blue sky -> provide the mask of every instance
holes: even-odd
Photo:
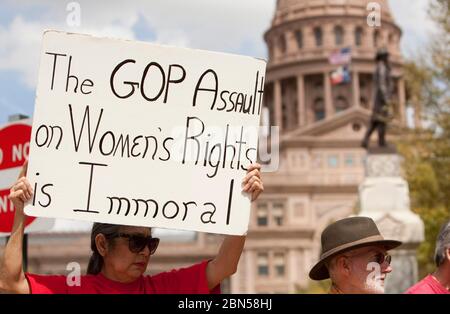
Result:
[[[69,27],[66,22],[68,12],[65,8],[70,1],[41,0],[37,1],[14,0],[0,0],[0,125],[6,122],[10,115],[18,113],[32,115],[39,60],[41,34],[45,28],[62,29],[74,32],[90,33],[96,35],[141,40],[172,45],[242,54],[258,57],[266,58],[266,48],[262,36],[265,30],[269,27],[275,6],[275,0],[152,0],[148,1],[130,0],[125,2],[116,0],[104,1],[78,1],[81,8],[81,25],[77,27]],[[429,0],[390,0],[391,9],[397,22],[403,30],[402,49],[406,56],[415,55],[425,44],[434,25],[427,19],[426,10]]]

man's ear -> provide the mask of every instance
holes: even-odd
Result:
[[[102,234],[97,234],[95,238],[95,243],[98,251],[100,255],[104,257],[106,254],[108,250],[108,245],[106,237]]]
[[[347,257],[343,256],[338,256],[337,259],[336,263],[342,274],[345,274],[346,276],[350,276],[351,270],[349,260]]]
[[[446,259],[450,264],[450,247],[448,247],[445,251]]]

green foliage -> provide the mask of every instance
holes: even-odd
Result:
[[[441,207],[437,207],[432,209],[424,208],[415,208],[415,212],[419,214],[423,220],[425,225],[425,240],[419,248],[418,253],[419,270],[421,278],[434,271],[435,267],[434,259],[435,243],[437,235],[441,227],[449,218],[449,212],[448,208]]]
[[[450,216],[450,212],[445,198],[449,191],[443,190],[440,178],[446,176],[445,171],[450,172],[446,167],[440,168],[439,163],[433,162],[433,151],[435,140],[430,140],[429,136],[423,136],[415,134],[397,145],[399,151],[405,159],[403,164],[406,178],[409,185],[411,200],[411,208],[415,212],[422,218],[425,226],[425,240],[420,246],[418,250],[418,258],[420,277],[423,277],[434,270],[434,254],[436,237],[442,224],[448,220]]]
[[[319,281],[314,281],[310,280],[307,288],[299,288],[296,293],[303,294],[326,294],[330,291],[331,282],[328,278],[327,280]]]
[[[408,101],[416,110],[420,107],[422,111],[422,119],[429,124],[425,130],[417,129],[409,131],[397,144],[398,149],[404,158],[404,168],[405,176],[409,184],[412,210],[420,215],[425,225],[425,240],[419,248],[418,253],[419,269],[421,278],[435,269],[434,260],[435,241],[441,225],[450,219],[450,86],[449,82],[450,76],[450,49],[448,49],[450,41],[450,18],[448,7],[450,0],[433,0],[430,6],[429,14],[438,27],[438,32],[431,38],[430,45],[423,51],[422,56],[407,62],[404,67]]]

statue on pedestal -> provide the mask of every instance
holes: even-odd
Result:
[[[386,142],[385,137],[387,124],[391,117],[390,113],[392,109],[390,104],[392,92],[392,86],[389,61],[389,52],[385,49],[379,49],[376,55],[376,68],[373,79],[374,83],[375,95],[373,109],[369,127],[360,146],[368,149],[371,134],[377,129],[378,131],[378,143],[380,147],[386,147]]]

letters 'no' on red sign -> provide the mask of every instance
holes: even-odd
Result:
[[[2,178],[8,172],[13,171],[13,168],[17,168],[22,166],[28,156],[29,150],[29,145],[31,134],[31,126],[26,124],[16,123],[18,124],[12,124],[0,129],[0,182],[3,182],[0,186],[0,232],[3,233],[11,232],[14,220],[15,210],[11,202],[8,200],[9,190],[14,182],[6,182]],[[26,226],[32,223],[36,218],[34,217],[28,217],[26,220]],[[7,176],[9,179],[10,175]]]

